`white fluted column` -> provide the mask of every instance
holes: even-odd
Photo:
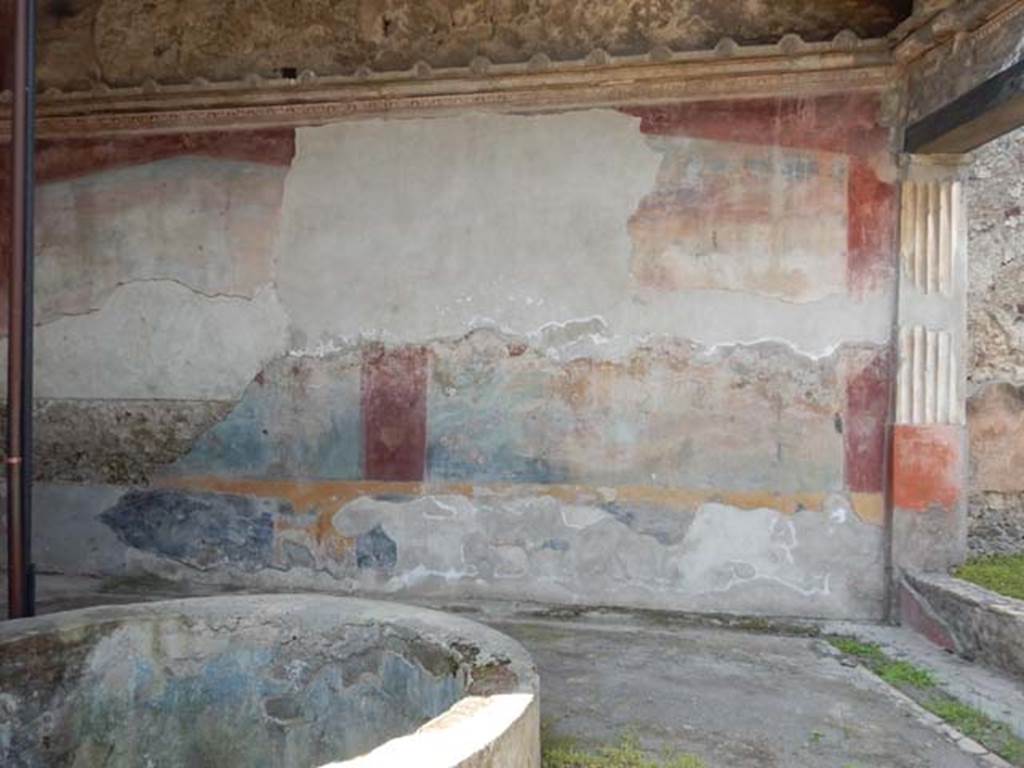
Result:
[[[897,314],[897,381],[893,428],[891,485],[893,562],[897,577],[905,570],[944,570],[961,561],[966,553],[965,396],[967,260],[966,215],[961,177],[965,164],[958,158],[929,159],[909,157],[905,165],[901,195],[900,272]]]

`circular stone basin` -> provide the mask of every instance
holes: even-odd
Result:
[[[532,661],[518,642],[474,622],[437,612],[394,604],[327,596],[277,595],[200,598],[79,610],[0,624],[0,766],[94,768],[265,767],[539,766],[538,680]]]

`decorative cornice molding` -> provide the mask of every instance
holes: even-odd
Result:
[[[827,43],[808,43],[794,35],[787,35],[774,45],[740,46],[727,37],[708,51],[674,53],[659,45],[644,56],[613,57],[597,49],[581,60],[555,63],[541,54],[522,64],[496,64],[478,57],[467,68],[433,69],[422,61],[403,73],[360,71],[351,76],[320,77],[306,70],[293,79],[264,80],[252,75],[240,81],[211,83],[202,79],[187,85],[164,85],[151,81],[135,87],[68,92],[48,91],[38,97],[38,135],[47,138],[316,124],[364,116],[426,114],[466,109],[524,111],[779,95],[815,95],[834,91],[886,90],[895,80],[890,42],[881,39],[861,40],[846,30]],[[0,137],[6,136],[10,93],[0,94]]]

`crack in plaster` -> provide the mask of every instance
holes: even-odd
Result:
[[[211,296],[177,279],[144,278],[119,284],[101,308],[81,316],[61,316],[43,326],[37,336],[37,364],[42,372],[38,395],[43,398],[182,400],[225,400],[237,402],[255,375],[286,350],[288,318],[275,292],[264,284],[252,297],[228,295]],[[251,334],[253,327],[261,328],[263,333]]]
[[[166,283],[178,285],[203,298],[215,300],[219,299],[238,300],[248,302],[252,302],[260,291],[266,288],[274,288],[272,280],[255,287],[253,295],[239,293],[225,292],[207,292],[180,279],[169,277],[152,277],[120,281],[111,286],[109,290],[104,293],[103,300],[95,305],[79,311],[59,311],[49,318],[37,321],[33,324],[37,328],[45,327],[66,318],[74,318],[94,315],[102,311],[111,301],[116,293],[125,288],[140,284],[151,283],[161,284]]]

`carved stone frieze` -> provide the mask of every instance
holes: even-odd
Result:
[[[45,138],[126,133],[180,132],[190,130],[310,125],[369,115],[398,115],[468,109],[525,111],[764,96],[770,94],[809,96],[845,91],[883,91],[893,84],[892,56],[884,40],[861,40],[851,33],[842,33],[831,41],[810,44],[791,35],[770,46],[719,45],[712,51],[669,53],[657,49],[646,55],[613,57],[605,53],[574,62],[554,62],[540,54],[523,63],[507,64],[477,61],[469,68],[433,68],[423,61],[400,73],[378,73],[363,69],[353,74],[322,77],[306,69],[294,78],[265,79],[252,75],[238,81],[214,82],[202,79],[186,84],[164,84],[149,80],[141,85],[113,88],[101,84],[83,92],[44,91],[39,97],[38,133]],[[10,92],[0,93],[0,141],[7,133]],[[890,124],[895,110],[887,110],[882,122]]]

